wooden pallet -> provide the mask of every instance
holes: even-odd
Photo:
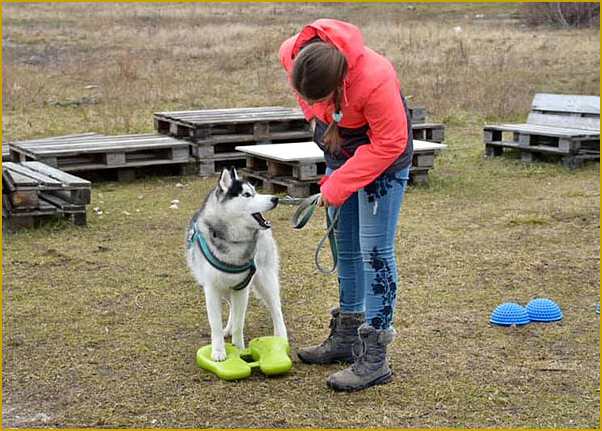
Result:
[[[426,107],[409,107],[408,109],[410,113],[412,124],[419,124],[426,123],[427,110]]]
[[[273,176],[267,171],[253,171],[243,167],[240,171],[245,177],[257,186],[261,188],[263,192],[269,194],[284,193],[293,198],[304,198],[319,192],[319,186],[317,181],[300,181],[287,176]]]
[[[535,158],[539,158],[544,154],[553,154],[561,157],[564,165],[571,167],[576,167],[582,165],[584,160],[591,159],[599,159],[600,145],[599,118],[599,96],[584,96],[541,94],[536,94],[532,103],[531,111],[525,124],[484,125],[483,136],[487,156],[499,156],[503,154],[505,148],[520,150],[522,161],[531,161]]]
[[[54,141],[61,140],[70,141],[75,140],[79,141],[89,139],[94,139],[103,135],[90,132],[87,133],[77,134],[73,134],[60,136],[47,138],[37,138],[29,140],[23,141],[12,141],[13,144],[23,144],[46,143],[50,143]],[[3,142],[2,147],[3,161],[11,161],[10,152],[10,147],[9,142]]]
[[[428,187],[430,184],[429,167],[421,167],[411,166],[410,171],[408,184],[415,186],[421,186]]]
[[[412,124],[413,137],[415,140],[419,140],[440,143],[444,141],[444,133],[445,127],[443,124],[433,123],[422,123],[420,124]]]
[[[272,145],[238,146],[237,150],[247,155],[244,172],[253,179],[268,193],[280,191],[285,191],[292,197],[307,197],[318,190],[318,182],[325,173],[326,168],[322,150],[312,141],[287,144]],[[434,165],[435,157],[446,145],[435,143],[415,140],[413,159],[410,175],[410,184],[428,185],[429,180],[428,172]]]
[[[2,169],[3,217],[3,226],[10,230],[25,227],[33,227],[36,219],[43,216],[63,215],[75,224],[82,226],[86,224],[86,206],[90,201],[90,194],[91,186],[90,182],[37,161],[23,163],[3,162]]]
[[[311,136],[308,124],[301,110],[281,107],[260,107],[252,108],[214,109],[210,110],[167,112],[154,113],[155,128],[157,132],[181,138],[189,138],[194,144],[210,146],[225,143],[240,143],[251,142],[266,143],[278,140],[305,139]]]
[[[236,150],[246,154],[246,168],[251,171],[265,171],[272,177],[288,177],[300,181],[315,181],[320,179],[325,173],[326,167],[322,150],[312,141],[285,144],[245,146],[237,146]]]
[[[295,135],[299,138],[274,139],[262,140],[247,139],[244,137],[238,138],[231,136],[225,137],[223,141],[210,143],[201,141],[202,142],[191,142],[191,153],[193,157],[200,159],[218,159],[227,154],[235,152],[235,147],[242,145],[254,145],[277,144],[296,142],[300,140],[311,139],[311,135],[304,132],[300,133],[291,134],[291,137]],[[233,139],[231,142],[228,140]]]
[[[273,176],[267,171],[260,171],[243,168],[238,170],[258,187],[260,187],[264,193],[273,194],[282,192],[293,198],[304,198],[319,192],[318,180],[299,181],[289,176]],[[409,180],[409,184],[417,186],[424,186],[428,187],[430,182],[429,173],[429,168],[412,166],[410,169]]]
[[[527,151],[548,152],[558,154],[578,154],[582,151],[599,151],[599,132],[578,129],[524,124],[505,124],[501,125],[490,125],[484,126],[484,141],[487,148],[496,147],[523,148]]]
[[[410,167],[409,184],[417,186],[429,186],[430,182],[429,172],[434,166],[437,155],[447,146],[443,144],[414,140],[414,149],[411,168]]]
[[[136,134],[136,135],[100,136],[89,136],[78,138],[67,138],[61,137],[9,143],[11,161],[18,162],[37,160],[65,171],[87,171],[103,169],[128,168],[169,164],[185,164],[191,161],[190,143],[170,137],[156,134]]]
[[[238,152],[232,152],[228,153],[222,153],[218,156],[212,157],[213,158],[198,159],[194,162],[195,168],[195,173],[201,176],[210,176],[220,172],[225,167],[233,166],[238,168],[245,166],[245,157]]]

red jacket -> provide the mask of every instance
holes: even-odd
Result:
[[[400,96],[400,87],[395,70],[387,59],[364,46],[362,34],[357,27],[347,23],[330,19],[320,19],[303,28],[301,32],[285,41],[280,48],[279,54],[290,83],[293,62],[302,45],[317,36],[324,41],[332,44],[345,54],[349,66],[344,81],[341,109],[344,118],[338,125],[342,128],[359,128],[368,125],[369,129],[366,134],[370,141],[358,147],[354,154],[321,183],[321,192],[332,205],[340,206],[353,194],[376,179],[394,162],[402,155],[408,146],[408,122],[404,105]],[[322,102],[309,106],[298,96],[299,103],[307,119],[316,118],[327,124],[331,123],[335,105],[330,102]]]

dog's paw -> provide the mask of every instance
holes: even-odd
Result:
[[[225,360],[227,356],[227,354],[225,348],[212,348],[212,353],[211,355],[212,361],[216,362],[220,362]]]

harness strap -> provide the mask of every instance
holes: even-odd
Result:
[[[331,218],[327,208],[326,212],[327,231],[321,239],[316,249],[314,258],[317,269],[321,272],[327,274],[331,274],[335,272],[338,264],[338,249],[335,236],[335,229],[337,225],[340,214],[340,207],[336,208],[334,216]],[[319,198],[321,194],[317,193],[301,201],[291,220],[292,227],[299,230],[305,226],[312,216]],[[333,263],[332,269],[326,269],[319,264],[319,257],[322,247],[328,237]],[[303,216],[299,222],[301,215]]]
[[[215,268],[223,272],[231,274],[239,274],[249,270],[248,276],[242,281],[231,288],[234,290],[241,290],[248,286],[256,271],[256,266],[253,258],[244,265],[236,266],[224,263],[217,259],[210,250],[206,241],[199,231],[195,223],[193,226],[194,233],[190,240],[190,245],[198,242],[200,250],[208,262]]]

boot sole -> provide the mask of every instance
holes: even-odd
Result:
[[[331,388],[336,391],[343,391],[350,392],[362,390],[375,385],[386,384],[392,380],[392,371],[375,380],[358,386],[340,385],[331,382],[327,379],[327,385]]]
[[[352,357],[348,358],[335,359],[327,360],[323,360],[307,358],[303,357],[301,354],[297,353],[298,358],[304,363],[306,364],[310,364],[323,365],[341,363],[350,364],[354,362],[354,360]]]

